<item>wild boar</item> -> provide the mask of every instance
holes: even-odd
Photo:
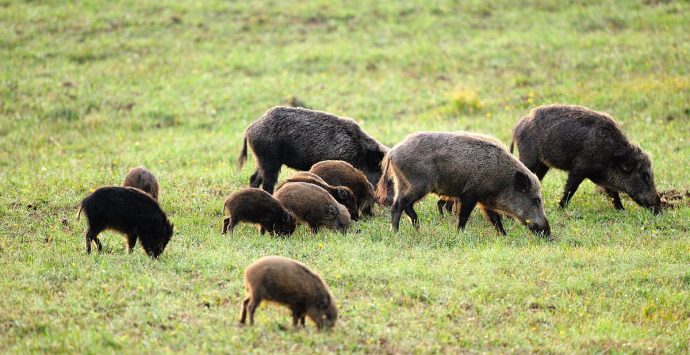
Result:
[[[332,329],[337,319],[337,308],[327,286],[319,276],[303,264],[297,261],[281,256],[267,256],[259,259],[247,267],[244,274],[244,283],[248,296],[243,300],[240,319],[240,323],[244,326],[248,312],[250,325],[254,325],[254,313],[261,302],[265,300],[285,305],[291,309],[294,327],[305,326],[305,317],[307,316],[320,328],[327,327]]]
[[[327,183],[317,175],[310,172],[300,171],[293,174],[282,183],[277,186],[276,190],[280,189],[282,185],[288,182],[301,182],[310,183],[323,188],[338,202],[347,208],[352,220],[355,221],[359,219],[359,213],[357,205],[357,200],[351,189],[345,186],[332,186]]]
[[[544,235],[550,239],[550,229],[543,207],[540,184],[536,176],[514,157],[507,150],[499,141],[487,136],[463,132],[454,133],[438,132],[419,132],[411,135],[391,149],[383,162],[384,176],[392,176],[395,189],[395,199],[392,206],[392,226],[394,231],[398,231],[400,218],[403,210],[410,217],[415,228],[419,227],[417,215],[412,205],[429,193],[458,198],[460,204],[458,228],[463,230],[472,210],[478,204],[486,219],[492,223],[499,233],[505,234],[501,219],[501,213],[511,216],[528,226],[534,233]],[[379,182],[378,191],[379,196],[387,194],[384,178]]]
[[[159,189],[159,185],[157,180],[155,176],[149,170],[142,166],[138,166],[129,170],[124,180],[123,185],[124,186],[132,187],[137,188],[147,193],[151,196],[156,200],[158,200]]]
[[[250,179],[250,187],[260,187],[272,194],[282,165],[286,165],[297,170],[308,170],[314,164],[324,160],[345,160],[364,172],[371,183],[375,184],[381,176],[380,161],[389,149],[364,132],[353,119],[339,117],[328,113],[301,108],[279,106],[271,109],[246,129],[242,150],[237,163],[239,170],[247,158],[247,145],[251,148],[257,161],[257,168]]]
[[[322,226],[345,233],[351,223],[351,218],[346,208],[335,200],[327,191],[320,187],[309,183],[299,182],[290,182],[284,184],[280,189],[275,192],[274,196],[281,204],[294,213],[297,218],[307,224],[311,228],[312,232],[317,233],[320,227]]]
[[[224,212],[227,216],[223,222],[223,229],[222,234],[226,234],[228,229],[232,232],[236,225],[243,222],[258,224],[262,235],[266,232],[285,236],[290,235],[296,230],[296,217],[271,195],[261,189],[253,188],[245,188],[233,193],[225,200],[224,207]]]
[[[625,192],[638,204],[658,214],[661,210],[661,200],[656,190],[650,158],[638,145],[630,143],[619,126],[608,114],[594,111],[586,107],[563,105],[549,105],[535,108],[518,122],[513,131],[512,153],[514,143],[517,144],[520,160],[541,180],[551,167],[569,172],[563,195],[559,204],[564,209],[582,181],[587,178],[604,189],[613,202],[614,207],[619,210],[624,209],[618,192]]]
[[[351,189],[354,194],[357,201],[358,209],[360,215],[373,215],[374,195],[374,187],[362,172],[347,162],[339,160],[327,160],[315,164],[311,167],[310,172],[320,177],[329,184],[333,186],[345,186]]]
[[[136,244],[138,237],[146,253],[153,258],[157,258],[164,250],[173,233],[173,226],[169,221],[157,202],[151,196],[136,188],[112,186],[99,188],[82,200],[77,219],[83,210],[88,222],[88,229],[86,233],[86,251],[90,254],[92,241],[96,244],[98,251],[103,251],[98,235],[102,230],[111,229],[125,234],[127,238],[127,250],[131,253]]]

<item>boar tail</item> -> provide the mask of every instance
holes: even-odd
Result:
[[[237,165],[237,170],[241,170],[241,169],[245,162],[247,157],[247,138],[246,135],[243,139],[243,145],[242,150],[239,157],[238,156]]]
[[[380,205],[386,205],[387,200],[388,184],[390,180],[389,176],[390,172],[390,158],[388,153],[383,158],[381,163],[382,171],[382,175],[377,184],[376,191],[376,198]]]
[[[79,220],[83,206],[81,203],[78,211],[77,218],[75,219]]]
[[[512,155],[514,148],[514,140],[515,139],[511,140],[510,147],[510,152]]]

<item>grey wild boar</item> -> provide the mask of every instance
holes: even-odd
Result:
[[[529,227],[534,233],[543,235],[550,239],[550,229],[543,207],[540,184],[536,176],[514,157],[507,150],[499,141],[487,136],[462,132],[455,133],[435,132],[419,132],[411,135],[391,149],[383,162],[384,176],[392,176],[395,189],[395,197],[392,207],[392,226],[394,231],[398,231],[400,218],[403,210],[410,218],[417,229],[419,224],[417,215],[412,205],[429,193],[458,198],[460,203],[458,228],[463,230],[471,212],[478,203],[486,219],[491,222],[499,233],[506,234],[500,218],[502,214],[513,217]],[[380,197],[385,196],[387,188],[383,178],[379,183],[377,192]]]
[[[560,207],[564,209],[583,180],[588,179],[605,189],[608,196],[612,199],[614,207],[619,210],[624,209],[618,192],[625,192],[638,204],[658,214],[661,210],[661,200],[656,190],[650,158],[639,146],[629,142],[618,125],[609,115],[580,106],[550,105],[535,108],[518,122],[513,131],[512,153],[513,143],[517,145],[520,160],[541,180],[551,167],[569,172],[563,195],[560,201]]]
[[[259,259],[247,267],[244,274],[244,283],[248,296],[243,300],[240,320],[240,324],[244,325],[248,313],[250,326],[254,324],[254,313],[263,300],[286,305],[291,310],[294,327],[305,326],[305,320],[307,316],[320,328],[326,327],[331,328],[335,325],[338,314],[335,302],[327,286],[319,276],[303,264],[291,259],[279,256],[267,256]]]
[[[276,190],[279,190],[285,182],[303,182],[310,183],[323,188],[337,201],[341,204],[346,207],[353,221],[357,221],[359,218],[359,213],[357,205],[357,200],[354,194],[350,188],[346,186],[332,186],[327,183],[319,176],[310,172],[304,171],[299,171],[287,178],[283,184],[279,184]]]
[[[258,224],[260,229],[260,233],[278,234],[284,236],[291,235],[296,229],[296,217],[271,195],[261,189],[251,188],[245,188],[231,194],[226,200],[224,204],[224,212],[227,217],[223,220],[223,234],[230,230],[231,234],[237,224],[244,222]]]
[[[375,184],[381,176],[380,163],[388,149],[363,131],[353,119],[339,117],[328,113],[300,108],[278,106],[272,108],[246,129],[241,153],[237,163],[238,169],[242,167],[247,157],[247,145],[251,148],[257,161],[257,168],[250,179],[250,187],[260,187],[272,194],[282,165],[299,170],[308,170],[314,164],[324,160],[344,160],[364,172],[371,183]]]
[[[327,160],[315,164],[311,167],[310,172],[320,177],[329,184],[333,186],[345,186],[351,189],[355,196],[357,201],[359,214],[369,216],[373,215],[374,197],[375,192],[373,186],[362,172],[347,162],[339,160]]]
[[[87,218],[88,226],[85,239],[87,253],[91,253],[91,243],[95,243],[100,253],[102,245],[97,235],[104,230],[109,229],[119,231],[127,236],[127,250],[131,253],[136,244],[137,239],[139,239],[146,253],[153,258],[157,258],[162,253],[172,236],[174,227],[169,221],[157,202],[151,196],[136,188],[115,186],[99,188],[82,200],[77,219],[83,210]]]
[[[124,186],[137,188],[147,193],[151,196],[156,200],[158,200],[159,190],[159,185],[157,180],[155,176],[149,170],[142,166],[138,166],[129,170],[124,180],[123,185]]]
[[[330,229],[339,231],[346,232],[351,223],[351,218],[346,208],[335,200],[327,191],[320,187],[309,183],[299,182],[291,182],[283,184],[281,188],[274,193],[274,197],[284,206],[295,214],[298,219],[304,222],[311,228],[312,232],[317,233],[320,227],[324,226]]]

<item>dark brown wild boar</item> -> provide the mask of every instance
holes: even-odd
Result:
[[[283,184],[281,188],[274,193],[274,197],[284,206],[295,214],[298,219],[308,224],[313,233],[317,233],[320,227],[324,226],[330,229],[345,232],[351,224],[351,218],[346,208],[335,200],[327,191],[320,187],[309,183],[299,182],[291,182]]]
[[[624,209],[618,192],[625,192],[638,204],[658,214],[661,210],[661,201],[656,189],[650,160],[647,154],[638,146],[629,142],[618,125],[609,115],[580,106],[550,105],[535,108],[518,122],[513,131],[513,141],[517,146],[520,160],[541,180],[550,168],[568,171],[568,176],[560,207],[565,208],[580,184],[586,178],[605,189],[606,193],[612,200],[615,208],[620,210]]]
[[[384,177],[393,176],[395,191],[395,198],[391,211],[393,231],[398,231],[400,217],[403,211],[410,217],[414,226],[418,228],[418,219],[412,205],[429,193],[459,198],[460,206],[458,228],[463,230],[472,210],[478,203],[485,217],[501,234],[505,234],[501,219],[501,214],[509,215],[526,225],[535,233],[544,235],[550,239],[550,229],[543,207],[540,184],[536,176],[514,157],[507,150],[499,141],[487,136],[462,132],[455,133],[435,132],[419,132],[409,136],[390,150],[383,162]],[[379,197],[384,197],[387,193],[386,179],[381,179],[378,186]]]
[[[169,221],[157,202],[149,195],[138,189],[129,187],[118,187],[114,186],[99,188],[82,200],[79,214],[83,211],[87,218],[88,226],[85,239],[87,253],[91,253],[91,243],[95,242],[99,252],[103,249],[97,234],[104,230],[111,229],[123,233],[127,236],[127,250],[131,253],[138,238],[147,254],[155,259],[163,252],[173,233],[173,226]]]
[[[332,329],[337,319],[337,308],[327,286],[319,276],[301,263],[291,259],[279,256],[266,256],[254,262],[245,269],[244,278],[244,283],[248,296],[243,300],[240,320],[240,324],[245,324],[248,312],[250,325],[254,325],[254,313],[262,301],[270,301],[288,306],[291,310],[294,327],[305,326],[305,320],[307,316],[320,328],[327,327]]]
[[[257,161],[257,169],[250,178],[250,187],[260,187],[272,194],[282,165],[298,170],[308,170],[314,164],[324,160],[344,160],[363,171],[371,183],[375,184],[381,176],[380,162],[388,149],[363,131],[353,119],[339,117],[328,113],[300,108],[278,106],[269,110],[246,129],[242,150],[237,164],[240,169],[247,157],[247,145],[251,148]]]
[[[327,160],[315,164],[311,167],[310,172],[320,177],[329,184],[333,186],[345,186],[351,189],[355,196],[357,201],[358,209],[360,215],[365,215],[369,216],[373,215],[374,195],[374,187],[362,172],[347,162],[339,160]]]
[[[271,234],[286,235],[291,235],[296,229],[296,217],[271,195],[261,189],[251,188],[245,188],[231,194],[226,200],[224,204],[224,212],[227,216],[223,222],[223,235],[229,229],[231,233],[237,224],[241,222],[247,222],[259,225],[261,234],[267,232]]]
[[[346,186],[332,186],[327,183],[319,176],[310,172],[300,171],[293,174],[282,183],[277,186],[276,190],[280,189],[284,183],[291,182],[301,182],[310,183],[323,188],[338,202],[347,208],[348,212],[350,213],[351,219],[355,221],[359,219],[359,213],[357,205],[357,200],[351,189]]]
[[[142,166],[138,166],[129,170],[124,180],[123,185],[124,186],[137,188],[147,193],[151,196],[156,200],[158,200],[159,188],[158,182],[155,176],[149,170]]]

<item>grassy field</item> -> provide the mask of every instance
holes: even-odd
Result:
[[[357,234],[309,233],[304,226],[287,239],[262,237],[251,226],[241,225],[233,236],[220,236],[224,196],[247,185],[255,160],[239,172],[235,168],[244,128],[269,108],[296,97],[310,107],[357,119],[366,131],[390,147],[418,130],[467,130],[494,135],[508,145],[513,124],[533,106],[549,103],[576,103],[613,114],[629,136],[652,156],[658,190],[690,189],[690,7],[688,1],[578,1],[566,6],[560,1],[438,1],[416,4],[393,1],[314,1],[309,3],[204,1],[196,4],[173,1],[0,1],[0,353],[57,352],[326,352],[595,352],[686,353],[690,351],[690,208],[687,197],[658,217],[625,199],[626,212],[617,212],[590,182],[583,184],[566,211],[557,208],[566,174],[550,171],[543,183],[547,214],[556,240],[548,244],[509,220],[507,238],[497,235],[475,210],[464,233],[456,231],[454,218],[437,216],[432,196],[418,205],[422,227],[418,234],[404,218],[399,235],[389,231],[389,211],[379,208],[375,218],[356,223]],[[131,256],[124,251],[124,238],[112,232],[104,233],[105,252],[86,256],[84,245],[85,220],[76,220],[77,203],[97,186],[120,184],[128,168],[143,163],[160,178],[162,206],[176,227],[175,234],[160,260],[149,260],[139,246]],[[332,332],[318,332],[310,323],[306,330],[292,331],[288,310],[266,304],[258,310],[256,327],[238,328],[244,266],[270,253],[300,259],[322,275],[339,303],[340,320]]]

